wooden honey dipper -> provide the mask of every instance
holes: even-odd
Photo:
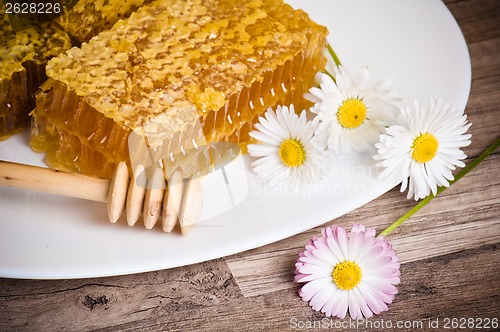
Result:
[[[170,178],[167,185],[161,168],[156,168],[151,176],[147,181],[142,164],[138,166],[135,173],[139,176],[131,180],[128,169],[124,162],[119,163],[111,180],[60,171],[34,166],[4,161],[0,161],[0,185],[43,192],[108,203],[108,214],[110,222],[115,223],[126,209],[127,223],[132,227],[142,214],[146,228],[151,229],[161,219],[162,227],[165,232],[170,232],[179,221],[181,234],[187,234],[200,217],[203,203],[203,195],[200,178],[196,178],[186,181],[179,171],[175,171]]]

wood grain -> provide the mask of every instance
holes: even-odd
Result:
[[[280,331],[313,330],[294,328],[294,324],[335,324],[338,320],[326,320],[297,297],[298,286],[292,282],[294,263],[298,253],[310,237],[319,234],[321,226],[276,243],[225,258],[185,267],[153,272],[116,277],[70,280],[24,280],[0,279],[0,331],[122,331]],[[429,322],[438,319],[442,331],[444,318],[500,318],[500,175],[500,150],[473,171],[435,199],[389,236],[403,263],[399,293],[388,311],[370,321],[422,323],[422,328],[402,328],[397,331],[429,330]],[[472,64],[472,86],[466,112],[472,124],[473,143],[465,149],[469,162],[500,135],[500,8],[498,0],[447,0],[446,4],[457,20],[467,42]],[[414,206],[416,202],[406,199],[396,188],[366,205],[338,219],[325,224],[338,223],[347,227],[362,221],[381,230]]]

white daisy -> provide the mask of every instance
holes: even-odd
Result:
[[[307,185],[315,182],[321,175],[324,169],[324,147],[315,134],[319,123],[317,118],[311,121],[307,121],[306,112],[302,110],[300,117],[295,113],[293,104],[290,108],[277,106],[276,113],[269,108],[263,117],[259,117],[259,123],[255,124],[256,131],[251,131],[250,136],[259,141],[259,144],[249,144],[248,149],[251,156],[259,158],[251,164],[259,179],[273,187],[287,188],[293,191],[298,188],[304,191]]]
[[[375,145],[378,150],[378,154],[374,158],[381,161],[376,165],[385,168],[379,173],[379,177],[393,183],[402,182],[401,193],[408,188],[408,198],[413,197],[417,200],[427,196],[432,192],[435,196],[438,186],[449,186],[449,181],[454,179],[452,172],[456,167],[462,167],[466,165],[461,161],[467,157],[460,148],[467,146],[471,143],[470,139],[471,135],[465,133],[471,125],[467,123],[467,116],[461,111],[448,103],[444,105],[441,101],[432,99],[429,106],[421,106],[415,100],[415,110],[403,109],[399,120],[399,124],[388,127],[385,134],[380,135],[380,142]]]
[[[369,70],[364,66],[353,79],[348,73],[344,67],[333,68],[335,81],[328,75],[323,73],[316,75],[321,88],[312,87],[305,98],[315,103],[310,111],[317,113],[321,122],[317,133],[326,140],[328,147],[336,153],[350,153],[354,151],[362,152],[366,150],[378,141],[378,137],[383,131],[385,126],[391,123],[398,109],[396,105],[400,99],[398,93],[389,90],[390,81],[382,81],[369,83]]]
[[[322,312],[327,316],[344,318],[348,312],[353,320],[367,318],[388,310],[387,304],[392,303],[397,292],[395,285],[400,282],[400,267],[399,258],[389,242],[383,236],[376,237],[374,228],[367,228],[363,225],[354,225],[349,234],[344,227],[334,226],[322,228],[321,236],[312,238],[300,254],[295,265],[295,277],[293,281],[306,284],[300,289],[299,294],[304,301],[308,301],[313,309]]]

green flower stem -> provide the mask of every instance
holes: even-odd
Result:
[[[329,54],[336,65],[337,67],[341,65],[340,61],[330,44],[327,44],[327,49],[329,53]],[[336,82],[334,75],[327,70],[325,67],[324,71],[327,75],[331,77],[334,82]]]
[[[446,189],[448,187],[438,187],[436,195],[431,194],[421,201],[410,210],[392,224],[379,234],[379,236],[387,236],[415,213],[419,210],[429,202],[436,196]],[[459,180],[468,173],[472,170],[497,149],[500,145],[500,138],[497,138],[495,142],[492,144],[485,150],[474,160],[460,171],[452,181],[450,181],[450,186]]]
[[[341,65],[341,63],[339,59],[333,49],[329,43],[327,45],[327,49],[329,53],[337,67]]]

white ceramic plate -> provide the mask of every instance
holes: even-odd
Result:
[[[239,181],[246,187],[244,200],[236,207],[214,217],[206,218],[211,213],[204,211],[204,219],[189,236],[183,237],[177,233],[165,234],[160,229],[146,230],[141,224],[129,228],[122,219],[118,224],[108,224],[105,205],[58,196],[0,187],[0,276],[19,278],[76,278],[127,274],[175,267],[216,258],[250,249],[288,237],[338,217],[378,197],[394,186],[377,181],[371,154],[350,157],[341,158],[333,169],[332,181],[309,196],[290,195],[286,193],[271,192],[256,182],[250,171],[246,172],[247,178]],[[296,0],[290,2],[296,7],[303,7],[316,21],[330,27],[330,41],[344,65],[352,71],[364,65],[369,66],[373,79],[393,78],[393,86],[401,91],[408,105],[415,98],[427,103],[431,95],[454,103],[461,109],[465,108],[470,87],[470,62],[466,45],[458,25],[443,3],[439,0],[315,1]],[[27,145],[28,135],[24,133],[0,144],[0,159],[42,165],[41,156],[32,152]],[[206,196],[213,201],[218,193],[211,192]],[[205,190],[211,191],[210,184],[205,184]]]

